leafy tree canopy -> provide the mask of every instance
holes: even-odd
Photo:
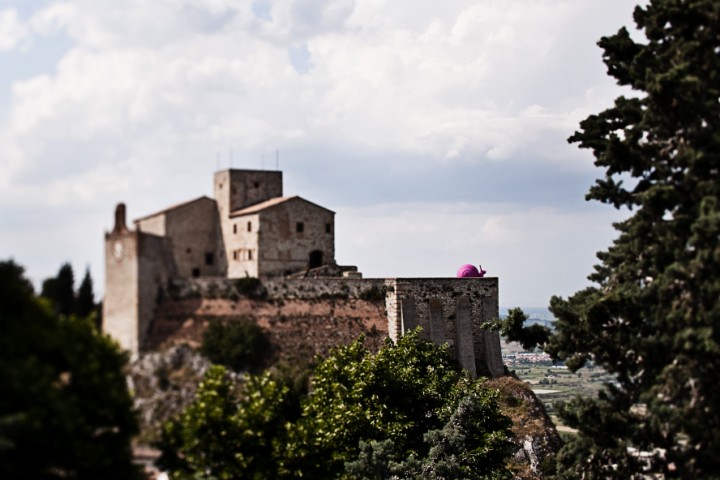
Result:
[[[391,472],[401,478],[503,478],[508,475],[504,465],[508,453],[510,420],[499,412],[495,392],[483,388],[480,382],[470,380],[451,358],[447,348],[420,340],[416,332],[405,336],[396,344],[389,343],[376,354],[369,352],[360,340],[336,350],[315,368],[310,394],[302,399],[299,410],[288,388],[267,374],[249,377],[237,397],[233,392],[232,384],[219,366],[211,370],[200,388],[194,403],[176,420],[166,425],[163,445],[165,465],[172,469],[174,478],[388,478]]]
[[[595,285],[566,299],[552,297],[551,309],[557,320],[546,350],[575,370],[591,359],[616,376],[617,382],[607,387],[598,398],[578,401],[565,408],[564,421],[579,429],[579,435],[562,450],[559,461],[561,478],[647,478],[657,473],[664,478],[716,478],[720,469],[720,308],[720,246],[720,3],[715,0],[651,0],[646,6],[635,8],[634,21],[647,40],[636,42],[625,28],[599,42],[609,75],[637,92],[637,97],[618,97],[613,107],[585,119],[570,140],[593,152],[596,164],[605,174],[589,191],[587,198],[630,210],[633,214],[615,226],[619,234],[610,249],[598,254],[600,261],[590,278]]]
[[[270,353],[271,347],[270,339],[263,329],[255,323],[231,321],[227,322],[215,321],[210,324],[204,333],[200,350],[203,355],[216,364],[225,366],[236,372],[244,370],[257,370],[261,368]]]
[[[131,462],[130,439],[137,429],[130,398],[122,371],[126,358],[112,342],[98,333],[87,320],[54,314],[47,303],[34,297],[32,287],[23,274],[23,269],[12,261],[1,261],[0,266],[0,383],[2,390],[0,397],[0,478],[27,479],[93,478],[134,479],[137,471]]]

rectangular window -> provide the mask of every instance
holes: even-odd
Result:
[[[252,260],[253,258],[252,252],[254,252],[250,249],[248,249],[248,260]]]
[[[206,252],[205,255],[205,265],[206,265],[210,266],[214,264],[214,253],[212,252]]]
[[[236,250],[234,251],[233,252],[233,260],[238,260],[238,251]]]
[[[200,277],[200,269],[198,268],[193,268],[192,271],[192,277],[196,278]]]
[[[326,233],[330,234],[331,232],[331,225],[330,223],[326,223],[325,228]]]
[[[247,231],[250,232],[252,231],[252,222],[247,222]]]
[[[236,234],[237,234],[237,224],[234,224],[233,227],[233,233]]]
[[[297,222],[296,227],[296,231],[297,233],[301,233],[304,232],[304,223],[302,222]]]

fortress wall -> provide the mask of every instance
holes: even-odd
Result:
[[[394,298],[388,298],[389,334],[394,339],[405,331],[421,326],[423,336],[439,344],[447,342],[454,348],[456,356],[464,367],[474,374],[480,375],[499,376],[504,372],[501,356],[499,333],[495,332],[487,332],[481,328],[482,323],[499,317],[498,290],[498,278],[396,278]]]
[[[150,327],[156,312],[156,308],[162,285],[166,284],[167,280],[175,271],[173,258],[164,237],[137,232],[139,249],[138,274],[136,282],[139,296],[137,311],[138,349],[144,349]]]
[[[166,215],[166,226],[168,246],[174,258],[177,275],[184,277],[191,277],[194,269],[198,270],[201,275],[219,275],[223,273],[222,265],[218,260],[220,254],[217,250],[216,238],[219,219],[215,202],[208,198],[202,198],[174,210],[168,211]],[[213,258],[205,258],[207,253]]]
[[[322,252],[321,264],[334,263],[334,213],[297,197],[260,213],[262,226],[259,235],[259,266],[260,276],[281,275],[287,270],[298,271],[309,267],[309,252],[316,251]],[[297,231],[297,223],[303,224],[302,232]],[[326,230],[326,225],[330,225],[330,232]]]
[[[403,332],[421,326],[425,337],[439,344],[449,343],[461,364],[474,375],[499,376],[503,374],[499,336],[496,332],[486,332],[481,327],[482,323],[498,316],[498,282],[496,278],[467,279],[441,278],[358,279],[331,278],[295,279],[276,279],[263,282],[263,291],[250,298],[241,292],[240,280],[204,279],[172,281],[163,292],[150,333],[148,346],[153,349],[162,344],[182,341],[198,345],[205,327],[212,320],[246,320],[254,322],[268,330],[274,343],[280,346],[279,356],[292,359],[311,359],[314,355],[327,353],[332,347],[351,342],[361,334],[366,334],[366,343],[373,349],[379,348],[386,337],[396,338]]]
[[[113,337],[123,348],[136,354],[139,342],[137,324],[133,321],[137,311],[139,301],[137,284],[138,274],[138,252],[137,239],[138,233],[126,230],[122,232],[106,234],[105,247],[105,294],[103,302],[103,331]]]
[[[225,238],[225,248],[227,252],[227,259],[228,267],[227,272],[229,278],[258,277],[258,257],[259,253],[258,242],[258,231],[260,227],[259,218],[258,214],[245,215],[245,216],[232,218],[227,229],[227,234]],[[250,224],[250,231],[248,231],[248,224]]]
[[[293,361],[310,361],[318,354],[324,355],[333,347],[351,342],[363,333],[366,337],[366,345],[373,350],[378,349],[387,337],[387,317],[383,292],[370,298],[366,292],[373,286],[384,287],[385,280],[370,281],[365,283],[353,281],[351,285],[340,279],[303,279],[270,281],[262,283],[267,290],[267,298],[248,298],[237,293],[232,280],[216,279],[197,279],[193,281],[174,281],[165,290],[159,302],[148,340],[148,347],[152,349],[163,345],[181,342],[199,345],[204,330],[211,321],[224,320],[251,321],[266,329],[270,334],[272,342],[279,347],[278,356]]]

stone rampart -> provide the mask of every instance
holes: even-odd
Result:
[[[419,325],[427,338],[439,344],[449,342],[463,367],[475,375],[500,376],[503,372],[498,334],[483,331],[480,324],[498,316],[497,290],[499,285],[496,278],[468,279],[440,278],[355,279],[339,278],[275,279],[258,283],[253,279],[198,278],[169,281],[158,296],[155,314],[146,343],[146,349],[156,348],[162,344],[182,341],[198,344],[205,326],[214,319],[245,319],[256,323],[269,331],[273,342],[279,347],[278,355],[289,359],[325,354],[333,346],[349,343],[363,333],[370,348],[377,349],[387,337],[394,339]]]

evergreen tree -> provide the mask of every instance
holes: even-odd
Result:
[[[52,304],[56,312],[63,315],[71,315],[75,310],[74,274],[72,267],[69,263],[64,263],[61,267],[56,277],[48,279],[43,282],[41,295],[49,300]]]
[[[75,305],[75,314],[81,317],[86,317],[92,313],[96,308],[93,289],[93,282],[91,277],[89,268],[85,270],[85,274],[78,289]]]
[[[613,107],[585,119],[570,140],[593,151],[596,165],[606,174],[589,191],[587,198],[630,210],[633,214],[615,226],[619,233],[611,248],[598,254],[600,261],[590,278],[596,285],[565,299],[553,297],[550,308],[558,320],[546,350],[575,370],[591,359],[617,378],[595,399],[577,400],[563,411],[565,422],[579,430],[577,438],[566,445],[559,456],[560,478],[710,478],[720,478],[720,278],[720,67],[720,3],[716,0],[651,0],[647,6],[635,8],[634,21],[647,40],[636,42],[625,28],[599,41],[609,73],[621,85],[633,88],[638,96],[617,98]]]
[[[137,471],[131,462],[130,439],[137,430],[130,397],[122,370],[127,358],[111,340],[102,336],[84,319],[54,314],[46,303],[34,297],[32,287],[24,277],[22,268],[11,261],[2,261],[0,265],[0,438],[0,479],[84,479],[88,478],[121,479],[136,478]]]

